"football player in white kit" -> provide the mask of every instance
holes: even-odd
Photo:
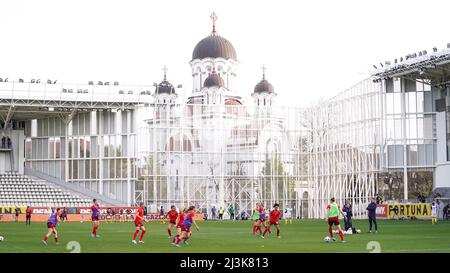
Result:
[[[285,224],[288,224],[288,219],[289,221],[289,223],[292,224],[292,209],[290,208],[285,208],[283,215],[284,221],[285,219]]]
[[[436,203],[434,202],[432,202],[431,207],[431,211],[432,223],[433,225],[437,223],[437,219],[438,215],[437,216],[438,208],[438,207]]]

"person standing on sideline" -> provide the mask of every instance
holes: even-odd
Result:
[[[26,225],[31,225],[31,218],[32,210],[29,205],[28,207],[27,205],[26,212]]]
[[[235,210],[233,206],[231,204],[229,208],[230,220],[235,220]]]
[[[159,212],[159,219],[162,221],[159,223],[164,224],[164,210],[163,206],[161,206]]]
[[[211,220],[216,220],[216,210],[217,210],[215,206],[214,205],[211,209]]]
[[[377,193],[376,200],[377,205],[378,204],[382,204],[383,202],[383,198],[378,194]]]
[[[434,226],[437,222],[437,219],[438,215],[437,217],[438,208],[437,204],[434,202],[432,202],[431,207],[431,211],[432,223]]]
[[[222,207],[220,207],[218,211],[219,216],[219,220],[223,220],[224,208]]]
[[[374,199],[375,198],[371,198],[371,201],[366,209],[368,210],[369,229],[369,233],[372,233],[372,222],[374,225],[375,229],[375,233],[377,233],[377,228],[376,215],[376,211],[377,205]]]
[[[347,199],[343,209],[342,209],[345,214],[346,214],[346,218],[344,219],[345,225],[345,231],[346,231],[351,228],[352,228],[352,215],[353,217],[352,210],[352,206],[349,199]]]
[[[20,209],[16,207],[15,210],[15,222],[19,222]]]
[[[446,220],[448,216],[449,210],[450,205],[448,203],[443,209],[443,220]]]

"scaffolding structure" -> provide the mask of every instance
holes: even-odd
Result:
[[[335,97],[309,109],[307,118],[309,131],[307,140],[309,148],[308,165],[308,179],[311,192],[309,211],[309,215],[315,218],[325,218],[326,207],[331,197],[335,197],[338,203],[343,204],[347,198],[353,205],[354,217],[360,217],[365,214],[368,199],[376,194],[377,175],[381,168],[382,155],[381,151],[382,143],[382,91],[380,83],[374,83],[371,79],[367,79]]]
[[[209,211],[213,206],[227,208],[232,205],[238,214],[244,211],[248,213],[258,201],[270,206],[279,201],[283,207],[292,207],[299,202],[296,193],[299,189],[300,170],[293,170],[296,166],[295,161],[300,155],[298,141],[302,132],[299,127],[302,109],[252,107],[239,105],[209,105],[187,104],[185,105],[156,105],[144,109],[143,116],[152,117],[146,120],[146,126],[140,127],[139,136],[142,141],[140,156],[139,170],[143,200],[157,207],[175,205],[182,207],[192,204],[197,205],[205,211]]]
[[[435,163],[435,135],[432,130],[434,117],[432,102],[435,96],[428,84],[422,83],[411,89],[408,82],[399,80],[394,90],[390,90],[389,83],[368,78],[334,97],[309,108],[265,106],[187,104],[183,105],[168,104],[160,105],[155,104],[141,109],[140,116],[147,117],[138,130],[140,147],[138,168],[140,200],[156,207],[168,207],[173,204],[182,207],[193,203],[208,213],[212,207],[235,207],[237,212],[250,212],[256,202],[262,202],[268,207],[277,202],[284,208],[292,208],[294,217],[305,218],[324,218],[330,197],[335,197],[342,205],[348,198],[353,205],[354,217],[360,218],[365,216],[367,202],[380,191],[380,174],[398,171],[424,169],[431,170]]]
[[[295,217],[310,218],[324,217],[325,207],[330,197],[335,196],[341,203],[348,197],[354,205],[356,217],[365,213],[365,204],[375,193],[377,174],[380,170],[382,135],[381,127],[382,117],[382,90],[380,84],[367,79],[335,97],[315,107],[305,108],[229,105],[156,105],[146,108],[142,115],[149,117],[138,133],[142,140],[140,156],[140,167],[142,199],[155,207],[175,205],[182,207],[194,203],[208,213],[212,207],[235,207],[237,212],[250,212],[256,202],[263,202],[267,207],[277,202],[284,208],[292,208]]]

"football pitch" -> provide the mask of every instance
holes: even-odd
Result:
[[[379,246],[380,252],[445,252],[450,253],[450,221],[445,222],[441,221],[436,225],[431,225],[431,221],[387,220],[379,220],[379,232],[375,234],[368,233],[368,222],[363,220],[354,220],[354,226],[363,230],[360,234],[344,235],[347,243],[343,244],[339,242],[339,236],[336,242],[324,242],[323,238],[329,234],[325,220],[297,220],[290,224],[281,223],[281,238],[275,237],[275,228],[271,228],[273,235],[263,238],[252,235],[251,230],[252,221],[225,221],[221,222],[199,221],[200,231],[194,230],[188,246],[181,244],[180,248],[173,247],[167,233],[167,223],[152,222],[146,223],[147,233],[144,238],[145,244],[131,244],[131,238],[134,231],[134,226],[133,222],[123,223],[106,223],[102,222],[98,231],[100,238],[92,238],[90,234],[92,230],[92,223],[66,222],[58,226],[60,245],[55,245],[53,237],[49,238],[49,243],[46,247],[41,241],[47,230],[45,223],[34,222],[29,227],[22,223],[0,222],[0,236],[6,238],[0,244],[0,253],[67,253],[76,250],[78,245],[80,253],[132,253],[136,252],[177,253],[192,253],[196,252],[207,253],[253,253],[257,252],[276,253],[284,253],[291,252],[295,253],[340,252],[353,252],[366,253],[372,251]]]

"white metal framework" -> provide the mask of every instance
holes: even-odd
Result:
[[[411,171],[420,169],[429,170],[434,167],[436,138],[433,128],[435,91],[426,83],[416,84],[413,89],[405,80],[400,80],[392,91],[385,81],[379,82],[369,78],[328,100],[310,108],[292,108],[269,106],[174,104],[161,104],[141,109],[140,116],[149,117],[139,130],[139,180],[142,200],[155,207],[163,206],[197,204],[207,212],[213,206],[233,206],[239,211],[249,212],[258,200],[268,205],[278,202],[284,207],[293,207],[295,217],[324,218],[326,205],[331,197],[336,197],[339,203],[349,198],[353,205],[355,217],[365,216],[368,199],[386,190],[381,180],[392,173],[406,170],[407,176],[403,179],[408,193],[406,182]]]

